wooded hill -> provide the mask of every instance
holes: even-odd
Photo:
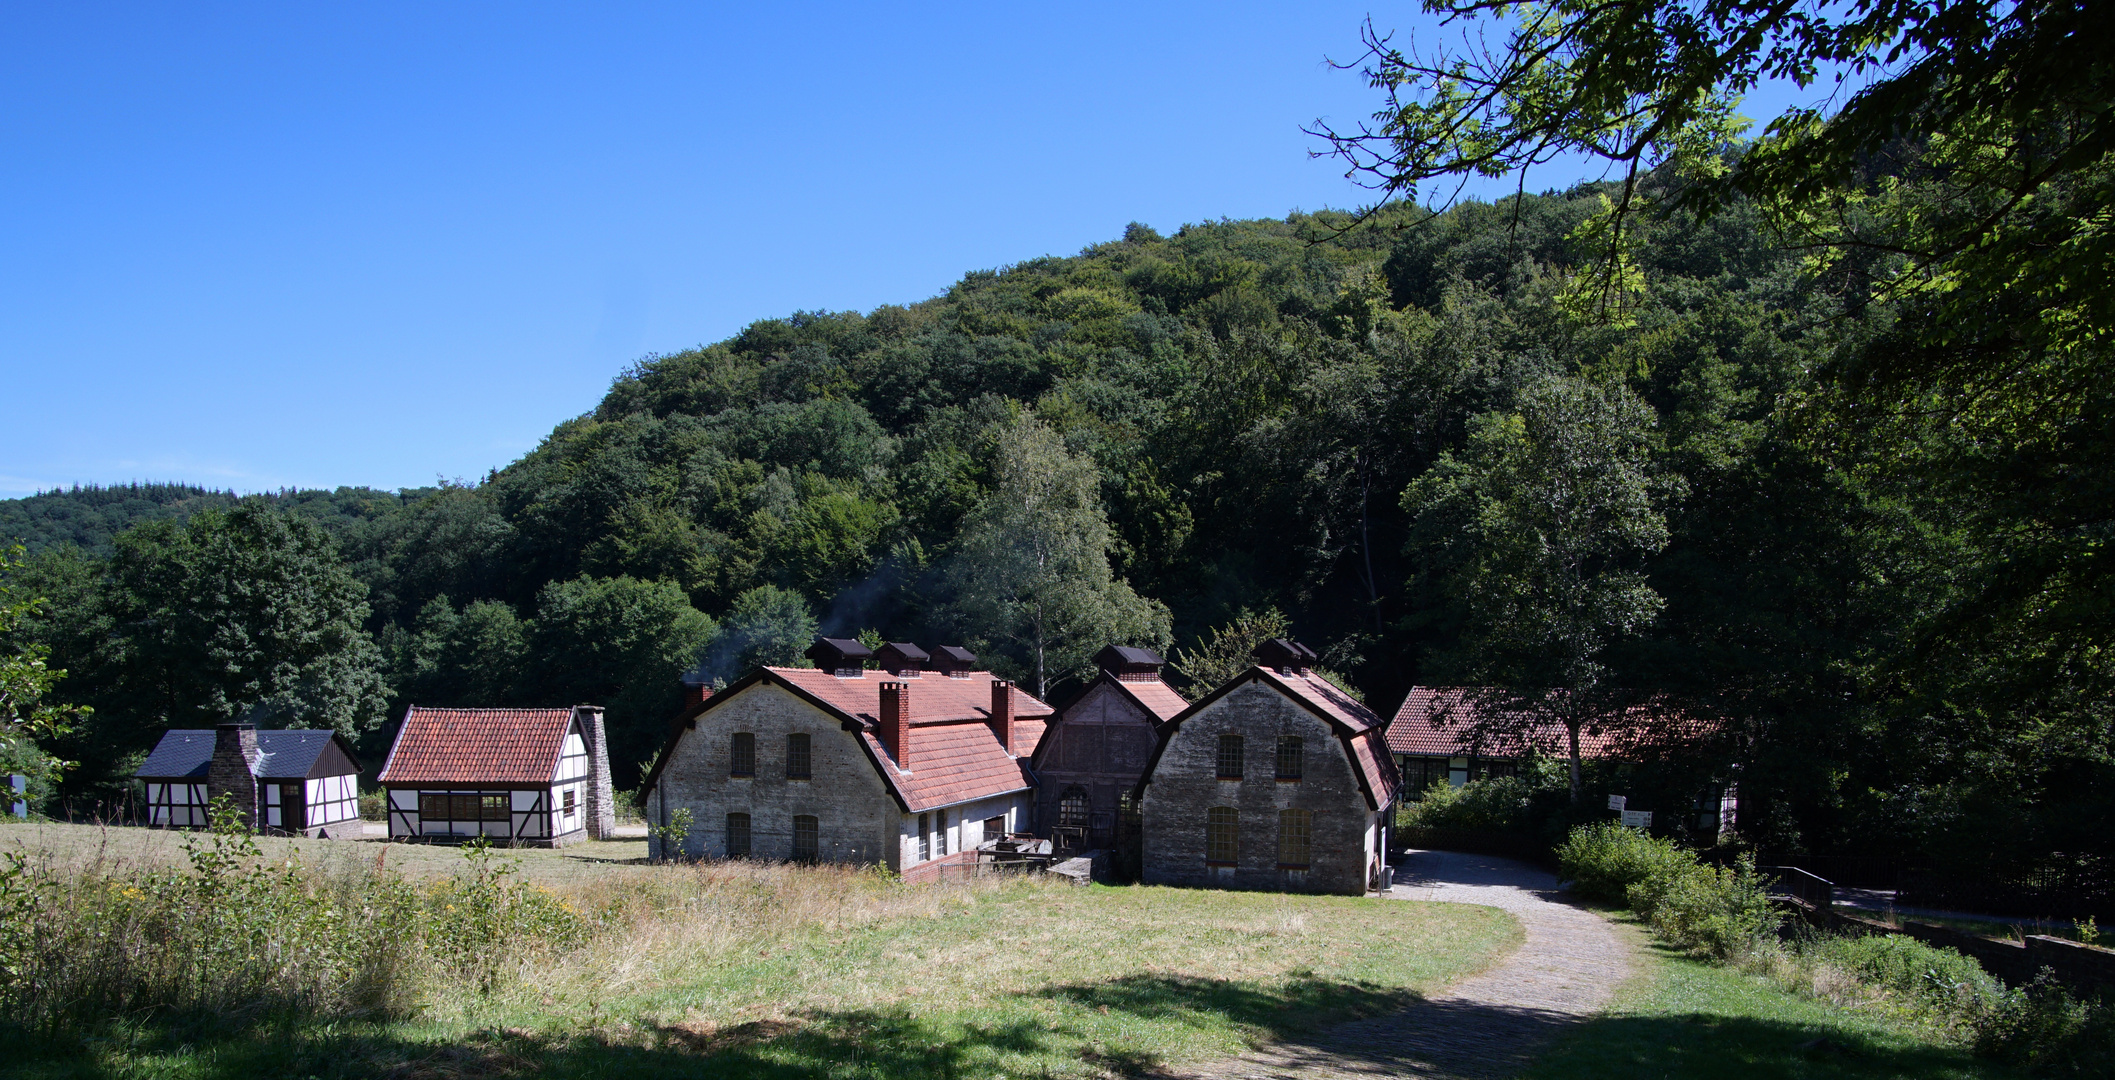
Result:
[[[1107,637],[1186,651],[1235,617],[1274,610],[1386,714],[1412,685],[1488,676],[1467,624],[1508,572],[1464,538],[1549,541],[1530,511],[1561,496],[1527,481],[1541,430],[1598,432],[1563,454],[1620,483],[1623,512],[1579,551],[1585,574],[1628,573],[1629,626],[1595,656],[1601,684],[1667,694],[1724,721],[1712,769],[1736,764],[1761,846],[1952,852],[2102,850],[2112,832],[2105,706],[2080,694],[2098,671],[2048,680],[2021,674],[2036,640],[1966,641],[1940,631],[2004,563],[1961,492],[1930,480],[1951,449],[1942,430],[1871,442],[1829,373],[1885,341],[1896,312],[1868,301],[1863,278],[1808,275],[1745,211],[1641,220],[1633,252],[1643,292],[1615,318],[1581,298],[1577,230],[1604,206],[1605,188],[1585,188],[1447,211],[1396,210],[1360,224],[1332,214],[1192,225],[1165,237],[1140,224],[1079,254],[968,274],[944,295],[914,305],[765,319],[725,342],[638,361],[591,412],[558,426],[535,451],[469,488],[281,493],[262,502],[318,521],[332,542],[314,556],[365,589],[351,659],[276,686],[185,688],[181,649],[141,645],[154,567],[215,541],[175,522],[210,493],[89,488],[0,504],[0,520],[41,552],[16,578],[54,602],[24,628],[72,672],[56,694],[97,709],[65,746],[81,791],[116,777],[162,726],[242,713],[300,683],[341,703],[314,715],[371,734],[406,704],[607,703],[623,786],[675,707],[681,673],[728,679],[821,631],[970,646],[1003,672],[1060,699]],[[989,568],[1027,534],[1056,551],[1052,578],[1020,586]],[[105,545],[111,531],[150,518],[135,538]],[[1023,610],[1039,603],[1047,621],[1023,632]],[[216,537],[241,524],[216,510]]]

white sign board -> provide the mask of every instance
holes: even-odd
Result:
[[[14,817],[27,818],[27,803],[23,799],[23,795],[26,791],[26,776],[19,774],[10,774],[9,779],[9,787],[11,791],[11,796],[9,800],[9,811]]]
[[[1633,811],[1625,810],[1620,813],[1622,826],[1637,828],[1649,828],[1651,824],[1653,815],[1651,811]]]
[[[1609,795],[1607,802],[1607,807],[1609,810],[1622,811],[1626,808],[1627,802],[1627,796],[1621,795]]]

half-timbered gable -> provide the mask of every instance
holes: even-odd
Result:
[[[1258,663],[1166,722],[1139,786],[1142,821],[1142,878],[1149,883],[1360,894],[1383,881],[1387,818],[1396,794],[1397,774],[1385,748],[1380,717],[1308,667],[1314,654],[1293,642],[1272,641],[1257,649]]]
[[[1025,761],[1050,712],[1046,704],[985,672],[967,670],[962,650],[942,650],[941,670],[924,667],[933,659],[915,646],[890,645],[882,655],[893,671],[864,670],[869,653],[855,641],[822,638],[810,652],[815,668],[763,667],[720,692],[699,698],[677,717],[661,754],[642,786],[641,807],[655,824],[666,825],[677,810],[689,809],[693,824],[681,850],[686,857],[740,857],[880,863],[913,876],[974,857],[975,845],[988,837],[1030,829],[1033,783]],[[677,855],[656,839],[656,857]]]
[[[1162,658],[1148,649],[1112,645],[1096,656],[1100,674],[1058,711],[1034,751],[1032,763],[1037,780],[1037,815],[1039,835],[1054,835],[1073,846],[1112,847],[1124,838],[1127,816],[1136,825],[1132,795],[1155,744],[1159,725],[1182,711],[1189,703],[1161,679]]]
[[[394,838],[462,839],[481,835],[496,842],[554,846],[613,833],[614,815],[600,708],[587,706],[529,709],[435,708],[411,706],[378,780],[388,792],[389,834]]]
[[[181,729],[167,731],[135,774],[144,784],[150,825],[199,829],[210,824],[207,811],[214,797],[225,795],[239,814],[254,826],[270,833],[324,836],[340,832],[354,834],[358,824],[357,775],[361,769],[346,739],[329,730],[258,731],[250,725],[230,724],[213,730]]]

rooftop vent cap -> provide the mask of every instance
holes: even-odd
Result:
[[[1283,674],[1305,674],[1319,658],[1313,650],[1291,639],[1268,639],[1257,646],[1252,655],[1260,665],[1274,669]]]
[[[1116,645],[1110,645],[1097,654],[1095,659],[1100,668],[1122,681],[1152,681],[1160,678],[1160,672],[1165,662],[1157,653],[1144,648]]]
[[[932,669],[952,678],[966,678],[969,672],[975,669],[978,659],[976,655],[958,646],[939,646],[934,649],[930,660]]]
[[[815,663],[817,668],[830,672],[839,678],[862,678],[865,662],[873,657],[873,652],[856,639],[819,637],[804,655]]]
[[[920,671],[930,666],[931,658],[927,652],[913,643],[888,642],[884,644],[875,654],[881,667],[896,676],[903,678],[917,678]]]

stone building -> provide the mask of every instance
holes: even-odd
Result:
[[[939,873],[942,866],[973,861],[975,845],[988,837],[1027,831],[1032,825],[1034,784],[1026,761],[1052,711],[1046,704],[986,672],[969,669],[975,657],[959,649],[922,650],[910,644],[889,643],[879,653],[883,671],[864,669],[875,654],[855,640],[822,638],[807,652],[815,668],[763,667],[716,694],[697,689],[641,787],[640,806],[651,824],[666,826],[677,809],[690,809],[693,825],[681,849],[689,857],[744,857],[881,863],[914,879]],[[656,838],[652,852],[658,857],[676,854]]]
[[[428,708],[413,705],[407,711],[378,780],[387,793],[388,834],[393,839],[462,839],[481,836],[496,842],[536,846],[556,846],[614,835],[614,798],[601,708],[592,706],[541,708]]]
[[[1271,640],[1256,648],[1257,663],[1166,722],[1139,785],[1142,826],[1142,879],[1149,883],[1361,895],[1385,882],[1386,831],[1399,780],[1383,739],[1384,721],[1358,701],[1311,670],[1314,653],[1293,641]]]
[[[1128,814],[1135,819],[1132,796],[1156,742],[1158,726],[1186,708],[1189,703],[1162,680],[1163,659],[1148,649],[1111,645],[1096,656],[1100,674],[1057,713],[1033,751],[1032,764],[1037,780],[1037,834],[1055,836],[1075,847],[1112,848],[1129,839],[1123,826]]]
[[[362,834],[357,807],[357,774],[362,770],[347,739],[329,730],[259,730],[248,724],[224,724],[215,729],[176,729],[167,731],[134,775],[145,784],[149,824],[162,827],[207,828],[211,799],[225,794],[246,823],[274,834],[359,838]]]

